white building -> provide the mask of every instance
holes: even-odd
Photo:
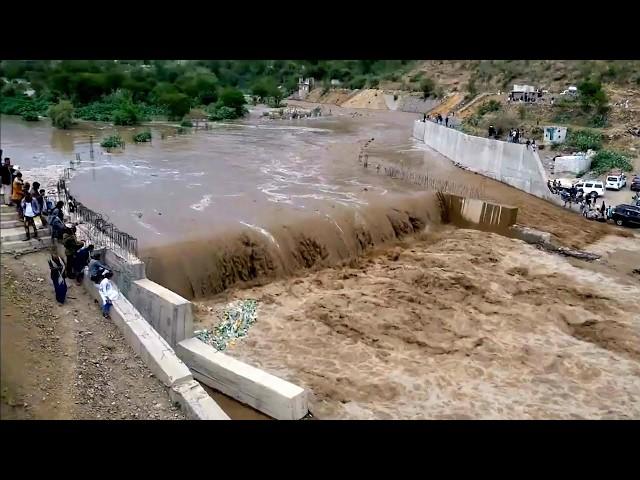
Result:
[[[559,144],[564,143],[565,139],[566,139],[567,129],[566,127],[558,126],[546,126],[543,128],[544,132],[543,144],[550,145],[555,143]]]
[[[303,77],[299,77],[298,88],[298,96],[300,100],[304,100],[307,96],[314,85],[314,79],[311,77],[304,79]]]
[[[534,101],[543,94],[536,87],[529,85],[522,85],[514,84],[511,93],[509,95],[512,101]]]

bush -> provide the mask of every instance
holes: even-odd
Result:
[[[140,132],[136,134],[133,138],[134,142],[138,143],[149,142],[152,140],[152,135],[150,130],[145,130],[147,131]]]
[[[518,108],[518,115],[520,119],[520,120],[524,120],[526,118],[527,114],[527,110],[525,106],[524,105],[520,105]]]
[[[67,129],[71,127],[74,123],[73,118],[74,110],[73,106],[71,102],[67,100],[62,100],[56,105],[50,107],[49,112],[49,116],[51,119],[53,127],[54,126],[61,129]]]
[[[435,94],[436,86],[435,82],[430,78],[424,78],[420,83],[420,90],[423,94],[423,98],[426,99]]]
[[[478,110],[478,114],[480,117],[483,116],[488,113],[493,112],[499,111],[501,108],[501,103],[495,100],[490,100],[490,101],[483,103]]]
[[[517,128],[520,123],[518,119],[513,115],[509,113],[500,113],[498,114],[494,114],[484,117],[482,123],[482,127],[486,129],[489,125],[493,124],[499,137],[507,134],[510,129]]]
[[[132,103],[122,105],[119,109],[118,109],[113,112],[113,123],[116,125],[126,125],[124,126],[136,125],[139,121],[139,115],[137,110]]]
[[[570,129],[567,134],[565,142],[565,146],[577,149],[579,151],[585,152],[590,149],[597,150],[602,147],[602,136],[600,133],[589,130],[574,130]]]
[[[116,134],[110,136],[103,139],[100,145],[106,149],[111,149],[120,147],[124,147],[125,142],[120,135]]]
[[[37,113],[32,111],[28,111],[24,113],[23,112],[22,118],[23,120],[28,121],[38,121],[39,119],[39,117]]]
[[[625,171],[631,171],[633,167],[629,159],[621,153],[609,150],[602,150],[595,155],[592,160],[591,169],[598,174],[602,174],[614,169],[619,169]]]
[[[352,89],[359,89],[357,90],[364,88],[365,85],[368,79],[364,76],[359,76],[355,78],[349,83],[349,87]]]
[[[224,120],[228,120],[237,118],[236,111],[232,108],[221,105],[217,105],[216,107],[210,110],[209,119],[213,121]]]
[[[594,128],[603,128],[607,127],[608,123],[608,116],[605,114],[597,114],[589,118],[589,125]]]
[[[188,119],[184,119],[180,124],[180,126],[184,127],[188,127],[189,128],[193,127],[193,123],[189,120]]]

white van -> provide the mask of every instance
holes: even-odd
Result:
[[[583,180],[575,184],[575,188],[579,191],[582,190],[585,196],[599,197],[604,196],[605,192],[605,186],[603,181],[599,180]]]
[[[620,190],[626,186],[626,177],[623,175],[609,175],[606,179],[606,189]]]

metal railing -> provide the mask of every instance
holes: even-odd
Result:
[[[108,216],[96,212],[85,206],[71,195],[67,182],[71,177],[74,167],[65,168],[62,176],[57,181],[58,199],[65,203],[66,213],[72,222],[83,226],[83,232],[89,241],[99,247],[107,247],[122,257],[131,260],[138,258],[138,239],[122,231],[109,221]],[[76,162],[80,161],[80,155],[76,153]]]
[[[421,186],[428,190],[446,193],[450,193],[469,198],[484,198],[484,193],[482,188],[476,187],[455,182],[445,179],[434,177],[427,173],[422,173],[394,166],[383,166],[384,174],[392,178],[401,180]]]

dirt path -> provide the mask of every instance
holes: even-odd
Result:
[[[0,419],[184,419],[182,412],[171,403],[165,387],[157,380],[129,347],[115,325],[101,317],[99,308],[83,289],[70,281],[67,304],[59,306],[55,300],[47,265],[47,252],[38,252],[15,258],[6,254],[1,256],[1,386]]]

